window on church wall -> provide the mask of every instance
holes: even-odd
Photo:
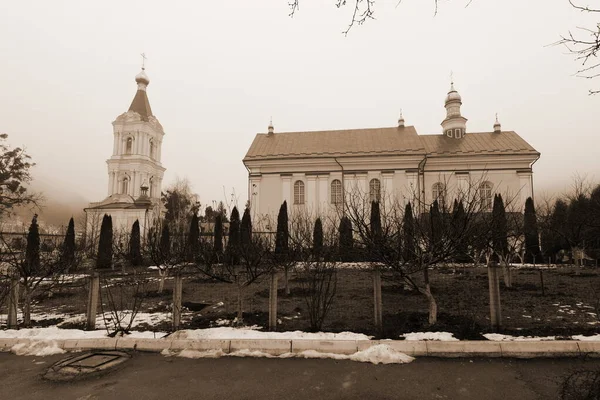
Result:
[[[126,154],[132,154],[133,143],[133,139],[131,138],[127,138],[126,141]]]
[[[370,180],[369,187],[370,201],[380,202],[381,196],[381,185],[379,179],[375,179]]]
[[[483,182],[479,188],[479,195],[481,207],[482,211],[491,211],[492,207],[492,184],[489,182]]]
[[[297,205],[303,205],[305,202],[305,186],[303,181],[297,180],[294,184],[294,204]]]
[[[447,131],[447,135],[448,137],[452,137],[452,130],[450,129],[448,130]]]
[[[446,188],[444,184],[440,182],[436,182],[432,187],[432,202],[436,200],[437,200],[440,206],[442,206],[445,204],[446,194]]]
[[[342,185],[340,180],[336,179],[332,181],[331,186],[331,204],[338,205],[342,204]]]
[[[458,128],[454,130],[455,136],[455,138],[460,138],[461,136],[461,129],[458,129]]]
[[[121,194],[128,194],[129,180],[127,177],[124,177],[122,183]]]

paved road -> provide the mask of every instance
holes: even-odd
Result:
[[[287,359],[282,360],[241,358],[193,359],[169,357],[148,353],[136,353],[123,369],[114,371],[107,375],[69,383],[58,383],[46,381],[41,378],[47,367],[65,356],[37,357],[22,357],[0,352],[0,399],[14,400],[23,399],[177,399],[287,399],[466,399],[556,399],[560,377],[577,368],[600,368],[600,360],[558,359],[551,360],[443,359],[421,358],[408,365],[375,365],[350,361]]]

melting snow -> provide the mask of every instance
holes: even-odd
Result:
[[[459,339],[453,337],[453,334],[448,332],[414,332],[405,334],[399,336],[404,338],[405,340],[410,341],[418,341],[422,340],[437,341],[458,341]]]
[[[491,341],[551,341],[556,340],[555,336],[538,337],[530,336],[514,336],[501,334],[491,333],[482,335],[487,339]]]
[[[40,356],[45,356],[65,353],[65,351],[59,347],[55,341],[34,341],[36,342],[23,343],[19,343],[15,345],[11,348],[11,352],[17,355]]]
[[[413,362],[414,358],[403,353],[397,351],[388,345],[384,344],[380,344],[358,352],[349,355],[319,352],[314,350],[308,350],[298,353],[284,353],[278,356],[255,350],[240,350],[230,353],[225,353],[221,350],[195,351],[197,350],[183,350],[179,352],[173,352],[166,349],[160,354],[167,356],[175,356],[189,358],[217,358],[226,356],[231,357],[250,357],[273,358],[310,358],[325,359],[350,360],[360,362],[369,362],[375,364],[400,364]]]

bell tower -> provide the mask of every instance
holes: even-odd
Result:
[[[127,196],[134,200],[139,198],[142,194],[142,187],[146,188],[146,196],[154,203],[160,202],[160,198],[163,176],[165,169],[161,163],[161,150],[163,138],[165,134],[162,126],[152,112],[147,94],[147,88],[150,82],[143,65],[142,70],[135,77],[137,90],[128,111],[118,116],[113,123],[113,149],[112,156],[107,160],[109,180],[107,196],[120,197]]]

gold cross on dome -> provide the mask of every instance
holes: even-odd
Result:
[[[141,53],[142,59],[142,69],[145,69],[145,61],[147,60],[147,56],[146,58],[145,53]]]

